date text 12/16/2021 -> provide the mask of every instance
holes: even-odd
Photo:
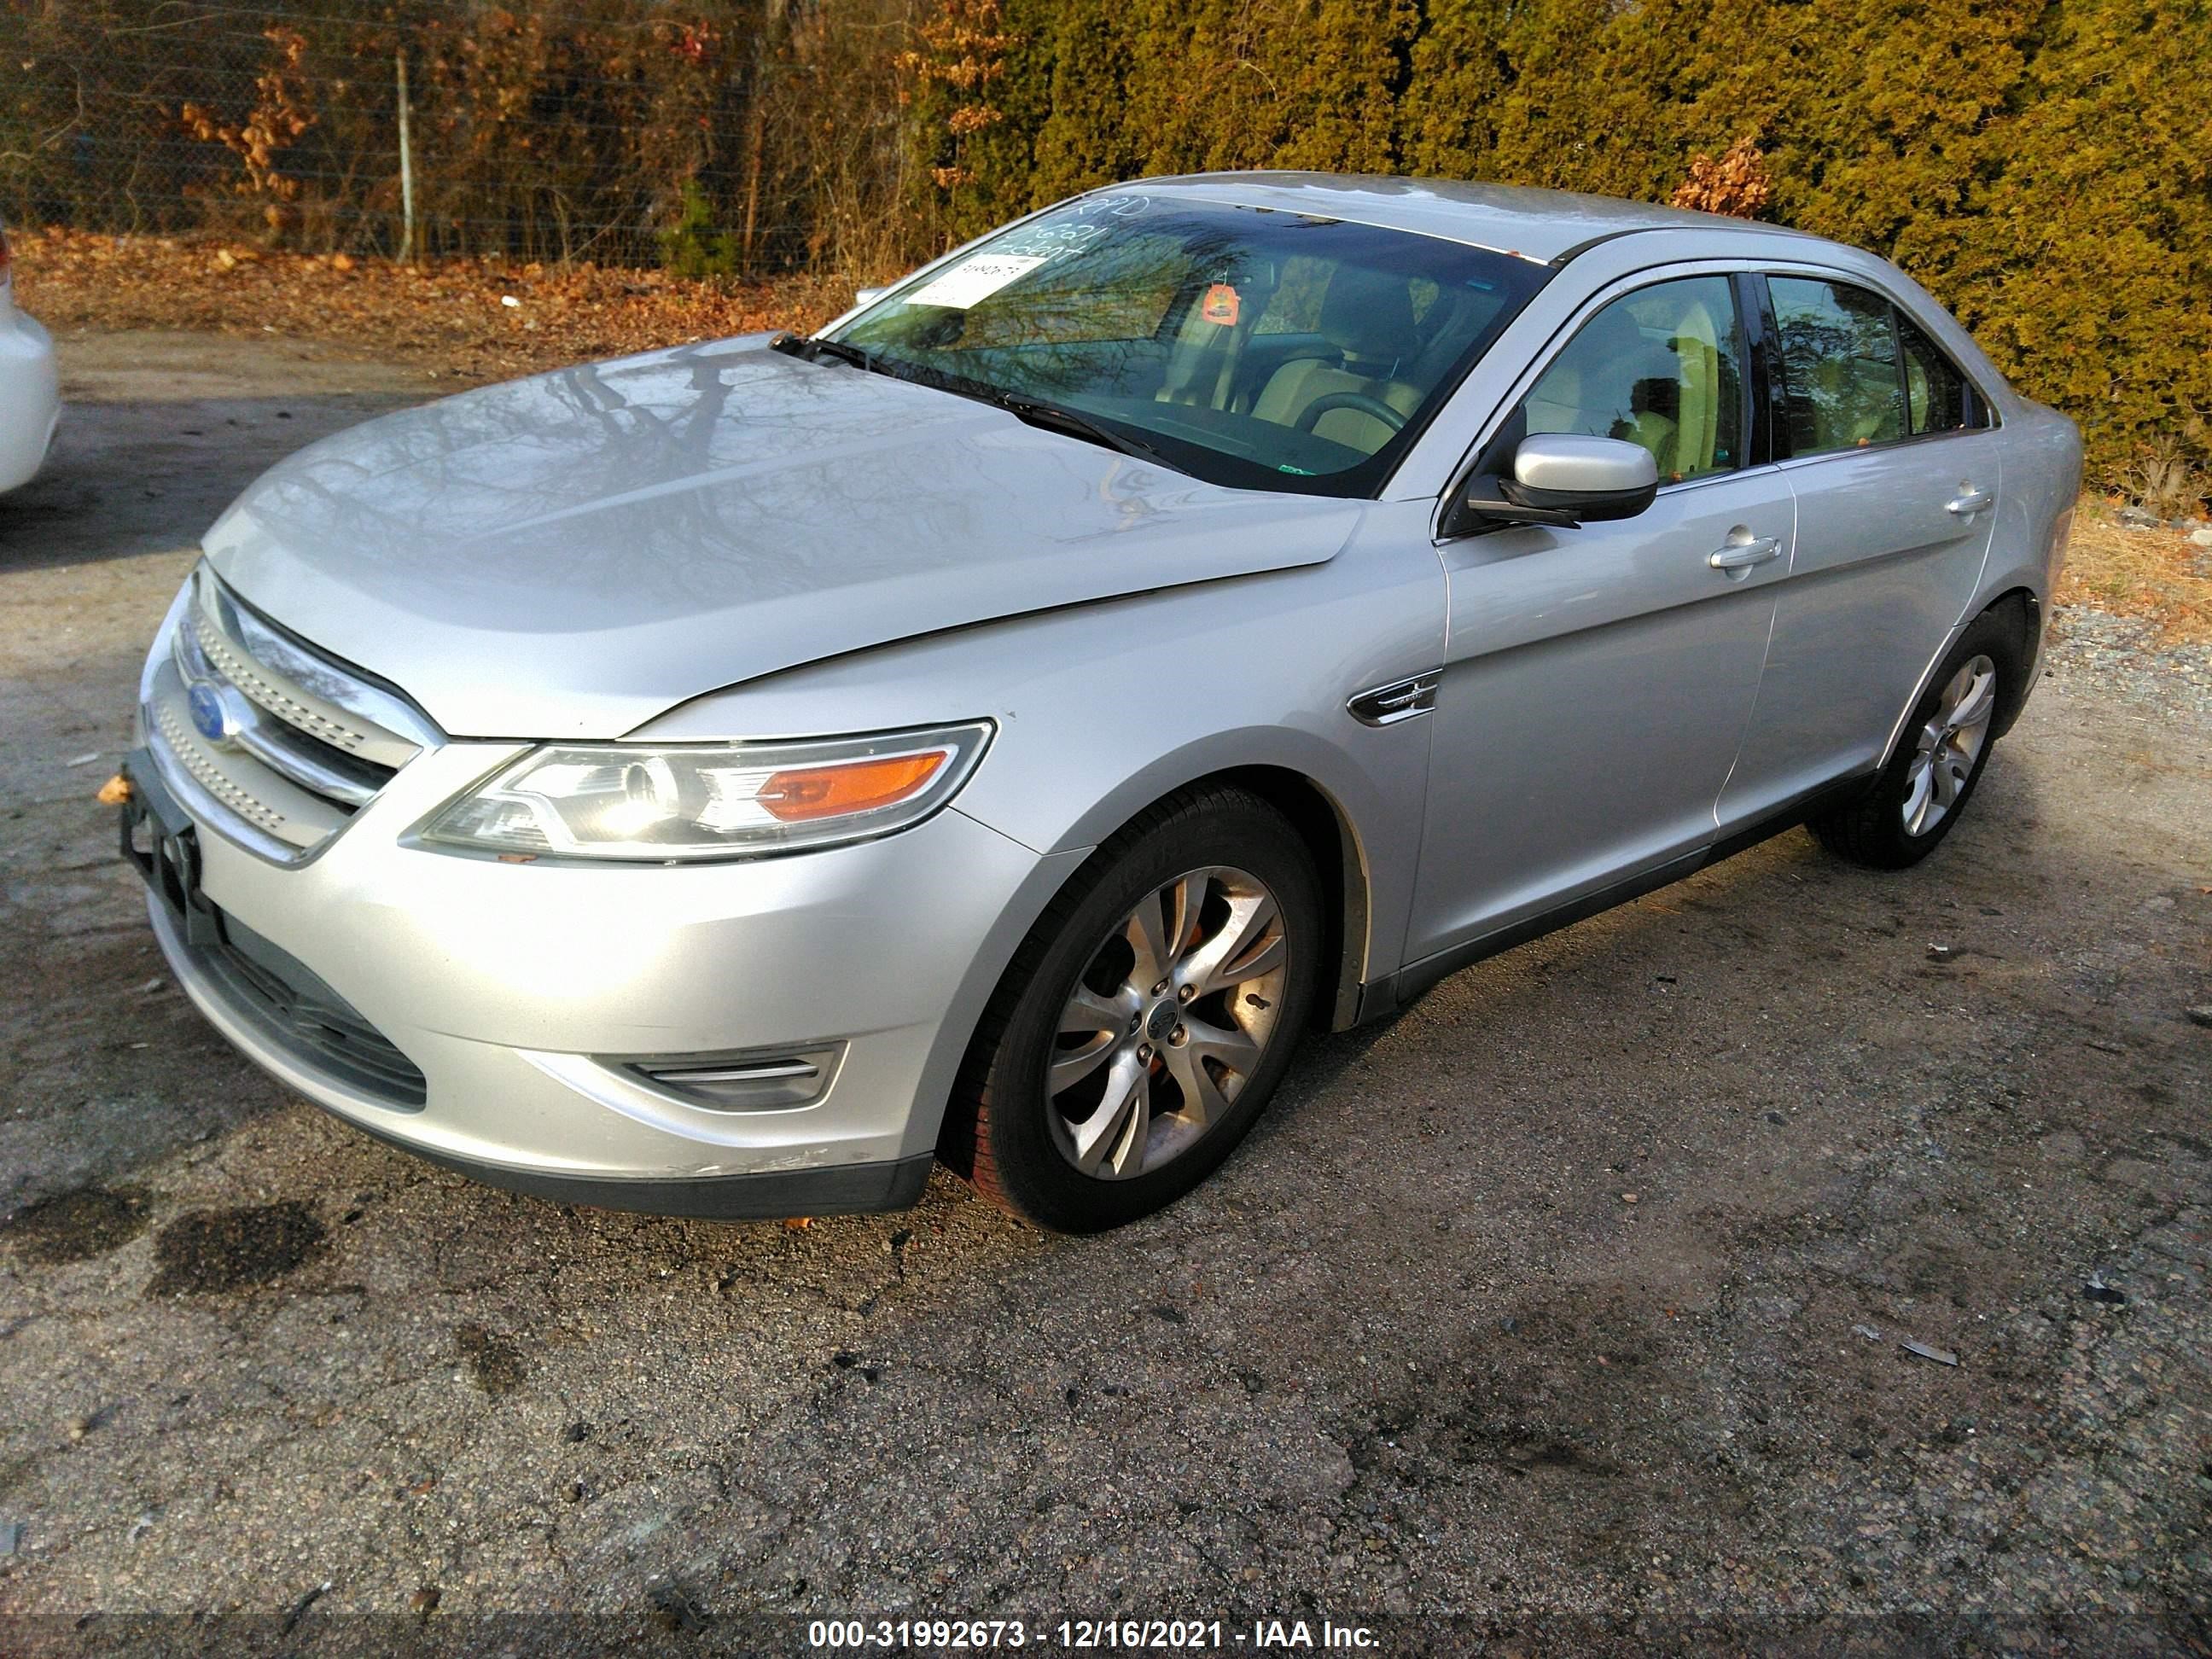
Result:
[[[817,1650],[943,1650],[1038,1648],[1047,1651],[1223,1650],[1374,1650],[1377,1633],[1365,1626],[1299,1619],[1209,1620],[1123,1618],[1031,1623],[1018,1619],[897,1619],[811,1620],[807,1632],[808,1646]]]

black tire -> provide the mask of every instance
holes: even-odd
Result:
[[[2008,616],[1992,611],[1979,617],[1946,657],[1906,724],[1891,759],[1863,796],[1808,820],[1808,828],[1826,849],[1849,861],[1875,869],[1900,870],[1918,863],[1942,842],[1963,814],[1994,750],[2005,710],[2015,706],[2021,690],[2022,653],[2018,630]],[[1907,828],[1906,815],[1920,734],[1936,717],[1947,688],[1978,656],[1990,659],[1996,674],[1991,722],[1957,795],[1940,817],[1917,834]]]
[[[1296,830],[1268,804],[1242,790],[1210,785],[1182,792],[1149,809],[1103,844],[1058,895],[1018,949],[979,1023],[954,1091],[939,1145],[939,1158],[989,1200],[1047,1230],[1085,1234],[1116,1227],[1169,1205],[1207,1177],[1236,1148],[1279,1084],[1310,1016],[1322,969],[1324,908],[1312,857]],[[1271,1031],[1251,1072],[1220,1114],[1190,1146],[1157,1168],[1115,1180],[1084,1174],[1055,1142],[1046,1079],[1064,1005],[1136,904],[1188,872],[1224,865],[1255,877],[1276,902],[1287,954]]]

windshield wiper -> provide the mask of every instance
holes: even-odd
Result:
[[[1016,392],[1000,393],[992,400],[1027,423],[1066,433],[1132,456],[1149,459],[1178,472],[1185,470],[1166,460],[1154,447],[1144,441],[1112,429],[1073,410]]]
[[[768,343],[769,349],[810,362],[817,361],[824,356],[871,372],[890,374],[868,350],[843,342],[799,336],[787,331],[777,335]]]
[[[845,342],[800,336],[785,331],[768,342],[769,349],[812,362],[825,356],[872,373],[931,386],[1001,407],[1028,424],[1061,432],[1188,476],[1188,470],[1167,459],[1155,447],[1143,440],[1115,430],[1076,410],[1024,394],[1002,391],[986,383],[919,364],[882,359],[873,353]]]
[[[873,354],[862,348],[836,340],[814,339],[811,343],[815,358],[828,356],[871,372],[889,373],[878,362]]]

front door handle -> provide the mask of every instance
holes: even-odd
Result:
[[[1946,510],[1954,516],[1966,518],[1990,507],[1993,502],[1993,496],[1989,491],[1968,489],[1947,503]]]
[[[1766,537],[1727,545],[1709,555],[1708,563],[1712,568],[1731,574],[1740,573],[1778,557],[1781,552],[1781,543],[1778,538]]]

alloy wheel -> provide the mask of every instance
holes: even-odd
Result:
[[[1925,835],[1940,823],[1957,803],[1986,744],[1995,710],[1997,681],[1996,665],[1988,655],[1977,655],[1966,663],[1945,686],[1934,714],[1917,734],[1915,756],[1907,769],[1905,793],[1901,810],[1905,831],[1913,836]]]
[[[1222,1122],[1275,1035],[1291,945],[1277,899],[1258,878],[1233,866],[1209,866],[1186,872],[1145,896],[1098,945],[1063,1006],[1047,1069],[1048,1118],[1054,1146],[1079,1172],[1102,1179],[1127,1179],[1158,1169],[1182,1155]]]

